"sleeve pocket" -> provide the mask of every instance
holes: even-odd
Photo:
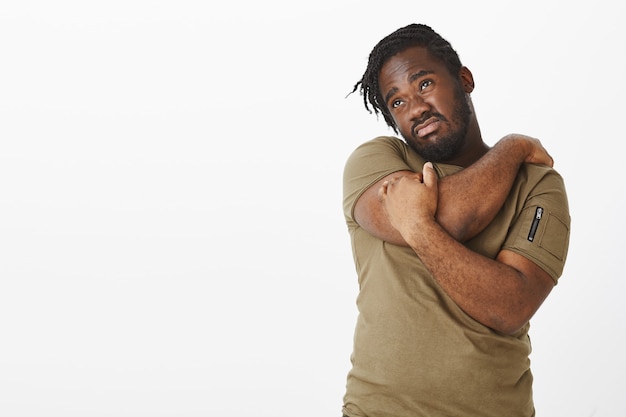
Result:
[[[503,248],[514,251],[527,257],[532,260],[550,274],[556,282],[562,273],[568,250],[570,229],[568,215],[550,210],[547,205],[536,205],[525,208],[516,222]],[[538,220],[537,217],[539,210],[542,214]]]
[[[539,246],[551,254],[559,260],[564,261],[567,252],[569,229],[566,223],[553,213],[545,213],[548,215],[544,217],[545,223],[538,242]]]

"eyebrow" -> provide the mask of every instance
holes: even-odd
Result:
[[[417,72],[410,75],[408,79],[409,83],[412,83],[418,79],[424,76],[425,75],[432,74],[435,72],[432,70],[422,70]],[[394,87],[387,92],[387,93],[384,98],[385,98],[385,103],[387,103],[390,98],[395,94],[398,92],[398,88]]]
[[[422,70],[418,72],[411,75],[408,80],[411,83],[423,76],[425,75],[432,74],[435,72],[432,70]]]
[[[398,88],[394,87],[387,92],[387,93],[384,98],[384,103],[386,104],[392,96],[398,92]]]

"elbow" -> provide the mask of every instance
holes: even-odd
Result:
[[[514,315],[509,313],[507,314],[499,315],[492,317],[489,324],[486,325],[496,332],[500,334],[508,336],[512,336],[516,334],[529,323],[529,319],[527,315]]]
[[[485,225],[480,222],[477,213],[461,215],[458,213],[441,210],[436,213],[436,220],[449,235],[457,241],[462,243],[467,241],[476,236],[483,229]]]
[[[442,226],[447,233],[458,242],[462,243],[467,241],[473,237],[470,231],[469,226],[465,223],[452,223],[446,227]]]
[[[502,335],[509,336],[513,336],[519,332],[528,322],[527,321],[523,323],[516,322],[518,323],[502,323],[490,328],[493,330]]]

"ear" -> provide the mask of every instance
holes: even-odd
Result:
[[[467,93],[473,92],[475,85],[472,73],[467,67],[463,66],[459,72],[459,78],[464,91]]]

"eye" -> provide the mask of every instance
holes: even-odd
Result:
[[[398,99],[394,100],[393,100],[391,104],[391,108],[398,108],[403,102],[402,100]]]
[[[431,85],[432,85],[432,80],[423,80],[419,85],[419,90],[422,91]]]

